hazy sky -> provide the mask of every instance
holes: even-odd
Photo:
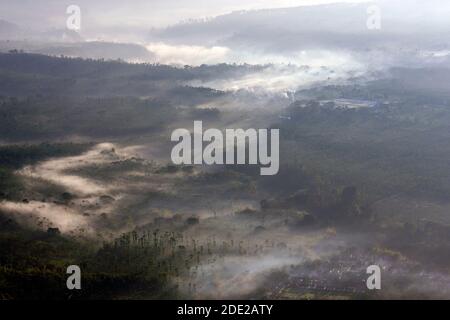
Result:
[[[160,27],[176,23],[182,20],[214,16],[238,10],[245,10],[286,7],[342,2],[367,2],[367,0],[133,0],[127,1],[115,0],[0,0],[0,18],[24,26],[39,28],[51,27],[55,28],[64,27],[67,6],[72,4],[79,5],[82,11],[82,16],[90,26],[97,27],[125,26],[136,27]]]
[[[152,52],[152,59],[162,63],[170,63],[196,65],[204,63],[289,63],[301,65],[338,67],[352,65],[352,69],[359,69],[361,57],[365,60],[369,49],[374,51],[369,61],[386,64],[386,57],[393,61],[405,60],[402,52],[420,52],[446,52],[449,48],[448,35],[450,31],[450,0],[238,0],[38,0],[0,0],[0,18],[16,24],[25,29],[18,32],[20,39],[29,37],[44,42],[57,42],[64,38],[68,15],[65,11],[69,5],[78,5],[81,10],[81,38],[88,41],[97,40],[140,44]],[[236,11],[295,7],[332,3],[366,3],[362,5],[337,5],[313,8],[292,8],[288,10],[273,10],[266,12],[237,13],[212,20],[161,29],[182,21],[218,16]],[[367,23],[369,5],[367,1],[379,5],[381,25],[378,31],[369,30]],[[50,29],[60,29],[53,32],[42,32]],[[151,30],[152,26],[159,30]]]

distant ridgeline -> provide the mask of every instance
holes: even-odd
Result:
[[[214,65],[203,65],[196,67],[186,66],[182,68],[158,64],[131,64],[120,61],[110,61],[63,57],[56,57],[16,52],[18,53],[0,53],[0,95],[11,96],[50,95],[70,95],[105,96],[129,95],[150,96],[159,92],[163,93],[177,87],[188,87],[187,81],[199,80],[224,79],[235,76],[258,71],[264,69],[264,66],[239,65],[222,64]],[[197,88],[190,88],[193,93],[197,90],[211,94],[221,94],[214,89]]]

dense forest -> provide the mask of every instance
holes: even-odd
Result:
[[[62,299],[251,298],[328,299],[445,297],[448,293],[440,287],[448,280],[448,257],[438,253],[447,252],[450,245],[448,209],[450,152],[448,141],[450,110],[446,90],[412,80],[411,73],[427,76],[429,69],[395,69],[375,80],[337,85],[324,85],[296,91],[292,99],[283,94],[270,94],[241,90],[223,90],[193,85],[191,81],[234,79],[264,71],[268,66],[223,64],[181,68],[156,64],[131,64],[123,62],[47,56],[14,52],[0,55],[0,299]],[[262,177],[255,166],[176,166],[170,163],[170,131],[180,127],[191,128],[194,120],[203,120],[207,127],[280,128],[280,173],[272,177]],[[380,293],[366,292],[364,282],[366,264],[380,262],[390,270],[386,290]],[[73,263],[83,269],[83,291],[68,291],[66,287],[66,267]],[[339,99],[375,101],[370,107],[339,108]],[[441,70],[438,82],[450,76],[450,70]],[[428,274],[428,285],[423,283],[418,273]],[[321,273],[321,281],[313,277],[315,273]]]

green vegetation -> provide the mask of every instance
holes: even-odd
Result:
[[[446,92],[442,85],[435,91],[410,79],[417,72],[429,75],[428,70],[394,70],[394,78],[353,85],[317,87],[295,93],[299,100],[280,110],[262,108],[256,112],[227,107],[248,105],[287,104],[287,99],[275,95],[268,98],[249,92],[234,93],[189,86],[189,81],[217,80],[263,70],[263,66],[222,65],[178,68],[166,66],[51,57],[17,53],[0,55],[0,179],[0,299],[100,299],[217,297],[217,291],[232,298],[231,285],[247,290],[238,297],[261,298],[371,298],[360,290],[361,280],[354,275],[365,274],[366,261],[386,261],[393,270],[413,273],[429,267],[447,274],[448,258],[441,254],[449,249],[450,145],[448,141],[450,110]],[[170,132],[194,120],[204,120],[208,126],[226,127],[255,126],[280,128],[280,172],[274,176],[260,176],[258,166],[176,166],[170,163]],[[72,263],[83,269],[82,291],[68,291],[65,286],[66,267]],[[332,99],[371,99],[377,102],[373,108],[338,109]],[[329,281],[318,286],[316,279],[297,279],[304,274],[318,274]],[[102,142],[110,142],[105,149],[93,147]],[[394,278],[391,283],[402,285],[402,279]],[[448,76],[439,72],[439,78],[444,81]],[[403,295],[394,287],[395,298]],[[60,141],[87,141],[91,143],[73,143]]]
[[[432,197],[446,199],[450,193],[450,168],[447,160],[450,156],[450,150],[447,137],[450,109],[443,107],[422,107],[411,105],[409,107],[402,104],[390,105],[374,109],[346,110],[323,107],[301,107],[295,104],[289,108],[293,121],[281,123],[282,129],[282,169],[297,165],[299,169],[314,175],[319,175],[321,180],[326,180],[337,186],[355,185],[366,193],[368,200],[373,201],[395,194]]]
[[[172,266],[170,257],[166,257],[160,246],[165,246],[169,240],[160,238],[157,247],[147,246],[145,250],[128,234],[117,240],[114,245],[106,244],[100,249],[86,241],[82,241],[47,232],[26,230],[18,226],[10,219],[0,216],[0,296],[4,299],[68,299],[93,298],[108,299],[121,297],[125,299],[138,298],[175,298],[174,286],[168,282],[168,271],[167,266]],[[76,292],[69,292],[66,287],[66,267],[72,264],[80,265],[83,269],[83,290]]]

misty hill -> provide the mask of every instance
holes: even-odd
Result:
[[[422,2],[415,0],[408,1],[383,1],[377,2],[379,7],[382,20],[381,30],[368,30],[366,23],[369,16],[367,10],[371,4],[367,3],[357,4],[335,4],[276,9],[269,9],[254,11],[235,12],[210,19],[193,21],[179,24],[153,32],[150,36],[150,40],[159,40],[177,43],[220,45],[235,47],[257,48],[268,51],[287,51],[314,48],[328,48],[365,49],[369,46],[373,47],[409,45],[414,46],[431,46],[442,42],[442,37],[438,37],[437,32],[441,34],[449,29],[444,23],[442,12],[450,12],[450,6],[435,0],[436,6],[430,5],[424,6]]]
[[[91,42],[81,42],[66,44],[67,43],[44,46],[46,47],[32,51],[38,53],[56,56],[64,55],[63,56],[86,58],[96,59],[115,60],[120,59],[128,61],[150,61],[154,60],[154,56],[143,46],[136,44],[113,43],[93,41]]]
[[[44,31],[38,31],[26,29],[5,20],[0,20],[0,51],[6,52],[15,49],[33,53],[58,56],[62,55],[72,57],[113,60],[120,59],[130,61],[150,61],[154,60],[152,53],[148,51],[145,47],[138,44],[124,43],[116,43],[100,41],[86,41],[78,32],[71,30],[58,28],[54,28]]]
[[[130,61],[149,62],[155,60],[154,55],[143,46],[138,44],[126,43],[116,43],[100,41],[84,41],[82,37],[76,32],[68,30],[52,30],[35,37],[26,39],[4,36],[0,35],[0,39],[4,38],[5,40],[0,40],[0,52],[7,52],[11,50],[21,50],[30,53],[35,53],[56,56],[78,57],[89,59],[121,60]]]
[[[54,28],[44,31],[35,30],[28,28],[22,26],[2,19],[0,19],[0,40],[7,41],[21,41],[28,42],[26,41],[53,42],[67,42],[84,41],[80,34],[72,30],[58,28]]]

